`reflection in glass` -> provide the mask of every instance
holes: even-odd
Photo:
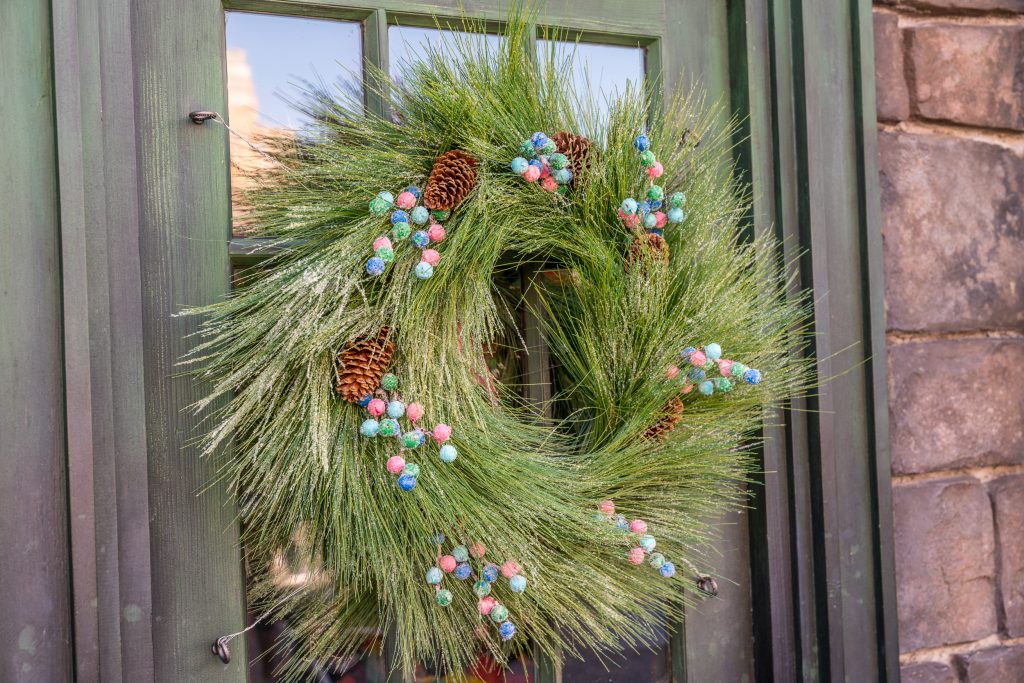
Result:
[[[630,649],[623,649],[619,655],[609,657],[606,652],[604,662],[592,653],[583,653],[583,659],[568,658],[562,672],[562,680],[566,682],[585,681],[592,683],[669,683],[671,676],[669,652],[669,634],[665,628],[658,626],[656,642],[647,647],[639,647],[634,651]]]
[[[573,62],[571,77],[575,91],[583,96],[588,92],[596,108],[595,112],[576,112],[590,114],[585,118],[604,120],[608,112],[609,100],[625,92],[628,87],[638,88],[642,86],[645,73],[645,49],[638,46],[627,46],[582,42],[556,41],[541,39],[537,41],[538,58],[543,69],[548,64],[560,65],[571,58]]]
[[[474,41],[483,40],[489,49],[498,49],[502,39],[496,35],[487,35],[482,37],[475,34],[432,28],[397,26],[390,26],[388,35],[390,66],[390,74],[392,79],[399,80],[403,65],[422,59],[427,47],[440,47],[445,39],[449,41],[456,36],[461,40]]]

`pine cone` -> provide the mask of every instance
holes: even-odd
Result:
[[[682,419],[684,408],[684,404],[680,398],[676,397],[668,402],[663,409],[663,414],[660,420],[646,430],[645,437],[654,440],[663,440],[675,427]]]
[[[477,178],[476,168],[478,163],[473,157],[459,150],[452,150],[437,158],[423,192],[423,204],[430,210],[451,210],[463,201],[476,184]]]
[[[550,138],[555,142],[557,149],[569,159],[570,167],[574,180],[582,177],[589,169],[592,143],[588,138],[565,131],[559,131]]]
[[[395,351],[395,345],[391,337],[392,331],[387,327],[382,327],[375,335],[364,337],[348,344],[338,355],[336,373],[336,390],[345,400],[357,404],[367,396],[371,396],[378,387]]]
[[[631,265],[636,261],[647,258],[653,258],[659,260],[664,263],[667,263],[669,258],[669,248],[665,239],[661,236],[655,233],[646,233],[641,236],[637,237],[632,244],[624,266],[625,273],[628,273]]]

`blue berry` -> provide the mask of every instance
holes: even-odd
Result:
[[[483,580],[492,583],[497,580],[499,573],[499,568],[493,564],[486,564],[482,571]]]
[[[370,418],[364,421],[360,427],[360,431],[363,436],[370,437],[374,437],[378,434],[380,426],[378,420]]]
[[[511,163],[511,170],[518,175],[523,175],[529,166],[529,162],[525,158],[521,157],[515,157]]]
[[[404,223],[409,223],[409,217],[407,213],[403,210],[397,210],[392,213],[391,220],[391,224]]]
[[[704,351],[707,358],[711,360],[716,360],[721,358],[722,352],[721,346],[717,343],[710,343],[705,346]]]
[[[636,213],[638,208],[638,205],[635,199],[631,198],[627,198],[622,202],[620,207],[623,212],[628,215],[632,215]]]
[[[456,578],[460,580],[467,580],[471,575],[472,572],[470,564],[466,561],[458,563],[453,573]]]
[[[422,261],[415,267],[415,275],[418,279],[423,280],[429,279],[433,274],[434,270],[430,263]]]
[[[432,541],[437,545],[442,545],[445,543],[446,537],[444,533],[440,532],[436,532],[432,537]]]
[[[446,463],[452,463],[457,457],[457,451],[455,447],[449,444],[445,444],[441,446],[440,455],[441,460]]]
[[[394,197],[391,192],[383,191],[377,194],[377,198],[386,203],[390,206],[394,201]]]
[[[522,593],[526,590],[527,580],[523,575],[515,575],[509,579],[510,589],[516,593]]]
[[[419,188],[414,185],[410,186],[406,188],[407,193],[408,192],[418,199],[421,197],[421,192]]]
[[[697,349],[694,347],[690,346],[685,348],[684,349],[681,353],[683,357],[687,358]]]
[[[651,145],[649,137],[645,134],[641,134],[635,139],[633,144],[636,149],[641,152],[649,150]]]
[[[416,206],[411,213],[411,217],[413,222],[421,225],[426,223],[429,219],[429,210],[423,206]]]
[[[366,272],[372,276],[378,276],[384,273],[386,266],[384,260],[379,257],[375,256],[368,259],[366,266]]]
[[[402,417],[405,413],[405,404],[398,400],[391,400],[387,406],[387,413],[389,417],[396,419]]]
[[[673,563],[665,561],[660,567],[659,570],[660,575],[665,578],[672,578],[675,574],[675,567]]]
[[[705,379],[706,375],[705,371],[697,368],[696,368],[688,372],[687,376],[691,379],[695,381],[700,381]]]
[[[358,403],[359,406],[365,408],[368,406],[372,399],[372,395],[366,395],[360,399]]]
[[[644,224],[646,228],[651,229],[655,229],[657,225],[657,218],[652,213],[648,213],[644,218]]]
[[[398,482],[399,487],[404,491],[408,492],[412,490],[416,485],[416,477],[408,474],[404,474],[399,477]]]
[[[435,567],[431,567],[426,573],[426,580],[428,584],[435,585],[440,584],[443,577],[443,574],[440,568]]]
[[[714,390],[714,384],[709,380],[705,380],[700,383],[698,388],[701,393],[706,396],[713,394]]]
[[[418,230],[411,236],[411,240],[414,245],[419,248],[422,249],[426,248],[430,243],[430,239],[428,233],[422,230]]]
[[[760,371],[752,368],[746,370],[743,374],[743,378],[748,384],[755,385],[759,384],[761,382],[762,376]]]
[[[656,546],[656,540],[651,534],[647,534],[642,536],[639,542],[640,546],[648,553],[653,552]]]
[[[508,621],[505,621],[499,625],[499,632],[502,639],[506,641],[514,637],[516,633],[516,628],[512,622]]]
[[[672,223],[679,223],[683,221],[685,217],[685,215],[682,209],[675,207],[677,208],[672,208],[668,211],[667,216],[668,221]]]
[[[565,168],[555,170],[552,174],[552,176],[557,183],[561,185],[568,184],[572,179],[572,174],[570,170]]]

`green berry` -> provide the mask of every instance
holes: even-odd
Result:
[[[417,478],[420,472],[420,468],[418,464],[412,463],[407,463],[402,471],[402,475],[409,475]]]
[[[392,262],[394,258],[394,253],[393,249],[389,247],[383,246],[376,250],[375,255],[386,263]]]
[[[476,595],[481,598],[487,596],[491,591],[491,584],[484,580],[479,580],[474,584],[473,589]]]
[[[443,221],[447,219],[450,215],[450,211],[446,210],[431,210],[430,214],[435,220],[439,221]]]
[[[507,608],[499,603],[494,605],[489,615],[493,622],[500,623],[506,620],[508,616],[508,612]]]
[[[542,147],[540,151],[542,154],[546,155],[554,153],[557,149],[557,145],[553,141],[549,139]]]
[[[568,163],[567,157],[561,153],[553,153],[548,159],[549,164],[552,169],[559,170],[567,167]]]
[[[402,438],[403,444],[406,448],[412,449],[418,447],[420,443],[420,434],[413,431],[405,433]]]
[[[519,154],[524,157],[528,159],[532,158],[536,154],[532,143],[530,140],[526,140],[520,145],[519,150]]]
[[[676,192],[671,195],[669,202],[670,201],[671,206],[677,208],[681,208],[685,205],[686,201],[686,195],[682,192]]]
[[[408,238],[411,232],[411,228],[409,224],[405,222],[400,222],[393,225],[392,229],[392,233],[396,240],[403,240]]]
[[[650,187],[647,193],[647,198],[653,201],[661,201],[664,197],[664,192],[663,188],[659,185],[654,185]]]
[[[723,377],[718,377],[715,381],[717,389],[722,392],[726,392],[731,391],[732,387],[732,383],[728,379]]]
[[[388,211],[390,207],[389,203],[379,197],[376,197],[369,202],[369,210],[374,215],[382,215]]]
[[[730,376],[737,378],[742,378],[743,375],[747,368],[743,364],[738,362],[734,362],[730,369]]]
[[[396,375],[387,372],[381,379],[381,385],[384,390],[389,391],[394,391],[398,386],[399,381]]]
[[[654,165],[656,158],[653,152],[648,149],[640,154],[640,161],[643,166],[648,168]]]
[[[654,553],[650,556],[648,561],[650,565],[656,569],[660,569],[660,568],[665,562],[665,558],[663,554],[659,553]]]
[[[393,419],[388,418],[380,421],[378,434],[382,436],[393,436],[398,433],[399,427],[398,423]]]
[[[446,589],[442,589],[436,593],[436,601],[439,606],[444,607],[448,606],[452,600],[452,592]]]

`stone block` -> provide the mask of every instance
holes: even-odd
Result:
[[[964,675],[963,679],[964,683],[1011,683],[1024,681],[1024,646],[1018,645],[1007,647],[999,647],[981,650],[957,656],[958,663]]]
[[[943,331],[1024,328],[1024,159],[1003,146],[964,138],[881,130],[879,134],[879,162],[887,319],[888,329],[910,331]]]
[[[965,467],[1024,463],[1024,340],[1007,338],[965,340],[941,340],[902,343],[889,346],[890,403],[890,437],[893,471],[899,475]]]
[[[900,670],[900,683],[959,683],[958,677],[949,665],[938,662],[926,662],[902,666]]]
[[[1004,628],[1008,636],[1014,638],[1024,636],[1024,513],[1024,473],[1001,478],[990,484],[990,491],[994,504],[996,530],[999,547],[999,583],[1005,618]],[[1020,675],[1024,681],[1024,668]]]
[[[991,507],[985,487],[972,477],[957,477],[942,480],[896,485],[893,490],[897,602],[901,651],[907,651],[980,639],[996,632],[994,545]]]
[[[876,10],[873,14],[876,78],[876,106],[878,119],[884,121],[900,121],[908,118],[910,111],[909,94],[904,74],[903,35],[898,25],[898,15],[890,12],[880,12]]]
[[[907,40],[907,58],[912,69],[911,90],[915,110],[924,118],[987,127],[1024,130],[1024,28],[1009,26],[968,26],[953,24],[935,24],[904,29]]]

